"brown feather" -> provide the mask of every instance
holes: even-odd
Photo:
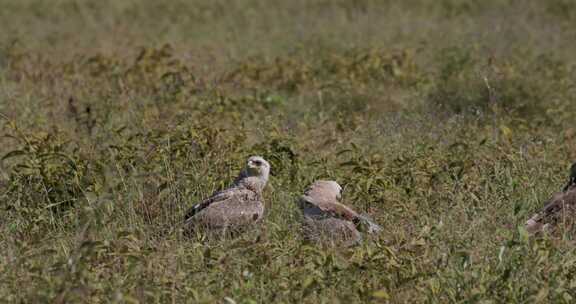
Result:
[[[350,208],[346,206],[339,202],[323,202],[321,201],[314,204],[323,211],[333,215],[337,217],[340,217],[346,220],[351,221],[356,221],[358,218],[358,214]]]
[[[188,212],[193,215],[187,219],[185,223],[186,230],[192,230],[195,228],[200,227],[209,229],[242,228],[260,221],[264,213],[264,204],[262,203],[260,195],[255,192],[248,189],[232,189],[216,196],[216,199],[212,198],[199,205],[207,205],[197,211]]]
[[[260,221],[264,213],[264,207],[261,194],[268,180],[270,168],[269,163],[261,157],[257,156],[253,156],[248,159],[246,166],[242,171],[231,188],[215,193],[209,198],[195,205],[186,212],[184,219],[185,234],[189,234],[198,228],[215,232],[222,231],[224,232],[229,231],[241,230]]]
[[[548,227],[553,229],[561,223],[572,222],[575,215],[576,207],[576,186],[571,186],[564,192],[555,193],[552,198],[548,201],[542,209],[528,220],[526,224],[526,230],[532,234],[539,232]]]
[[[327,217],[329,218],[314,218],[305,216],[302,229],[303,229],[304,238],[309,241],[317,243],[326,243],[334,245],[350,246],[358,244],[363,239],[360,233],[352,222],[335,218]]]
[[[349,207],[339,202],[341,189],[340,185],[333,181],[316,181],[308,188],[298,202],[304,216],[303,223],[303,232],[305,239],[316,242],[347,246],[359,243],[363,239],[357,226],[368,225],[368,232],[373,234],[381,231],[381,227],[371,221],[368,217],[360,215],[355,211]]]

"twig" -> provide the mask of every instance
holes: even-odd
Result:
[[[489,99],[488,101],[492,110],[493,118],[493,138],[495,142],[498,142],[498,135],[496,123],[496,115],[495,106],[493,102],[492,101],[492,89],[488,80],[488,77],[484,75],[483,78],[486,87],[488,92]]]
[[[498,109],[498,102],[495,91],[492,86],[491,86],[489,81],[488,76],[484,75],[483,78],[486,87],[488,92],[488,101],[492,110],[493,120],[493,137],[495,142],[499,142],[499,135],[497,123]]]
[[[11,121],[11,119],[6,115],[1,112],[0,113],[0,118],[2,118],[8,121]]]

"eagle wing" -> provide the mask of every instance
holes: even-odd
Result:
[[[532,234],[540,231],[546,227],[556,225],[563,216],[569,213],[574,213],[576,206],[576,188],[572,188],[565,192],[556,193],[545,205],[540,211],[534,215],[527,221],[525,226],[527,231]]]
[[[350,221],[356,221],[358,217],[358,213],[353,210],[345,205],[339,202],[331,200],[326,200],[322,199],[318,200],[313,199],[305,195],[301,197],[301,204],[303,204],[305,209],[317,209],[322,212],[330,215],[334,217],[341,218]]]
[[[239,227],[248,225],[257,222],[262,218],[264,211],[264,206],[259,195],[255,192],[251,190],[243,188],[232,188],[216,195],[196,205],[188,213],[189,217],[186,218],[185,226],[203,226],[207,228],[219,229],[230,227]]]
[[[305,215],[316,217],[323,217],[328,216],[352,222],[353,223],[370,234],[376,234],[381,232],[383,228],[377,224],[371,219],[368,216],[359,214],[349,207],[337,201],[332,200],[316,199],[316,200],[308,196],[303,195],[300,200]]]
[[[214,193],[212,196],[205,200],[192,206],[185,214],[184,219],[186,221],[191,218],[198,213],[212,204],[230,199],[233,196],[235,188],[231,188]]]

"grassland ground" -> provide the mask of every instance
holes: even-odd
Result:
[[[353,303],[357,302],[480,303],[573,302],[576,295],[574,236],[571,230],[550,237],[529,238],[521,226],[564,183],[570,163],[576,159],[576,27],[576,2],[565,0],[539,1],[495,0],[476,1],[276,0],[72,1],[8,0],[0,2],[0,287],[0,300],[15,303],[157,303]],[[225,242],[182,238],[182,215],[193,203],[230,184],[249,155],[262,155],[272,164],[272,175],[265,193],[267,212],[264,224],[254,232]],[[361,246],[348,249],[323,248],[304,243],[298,233],[300,216],[294,202],[308,184],[319,178],[335,179],[344,186],[344,202],[380,222],[386,232]]]

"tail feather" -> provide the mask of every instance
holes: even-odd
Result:
[[[541,232],[551,232],[553,227],[550,222],[551,219],[546,219],[545,216],[547,214],[538,213],[536,214],[526,221],[525,226],[526,231],[531,235],[533,235],[537,234]]]
[[[534,234],[542,230],[542,224],[538,222],[531,218],[526,222],[525,227],[526,231],[530,234]]]
[[[379,225],[377,224],[371,219],[366,215],[359,215],[358,217],[360,221],[360,225],[363,226],[367,233],[372,234],[377,234],[383,231],[383,228]]]

